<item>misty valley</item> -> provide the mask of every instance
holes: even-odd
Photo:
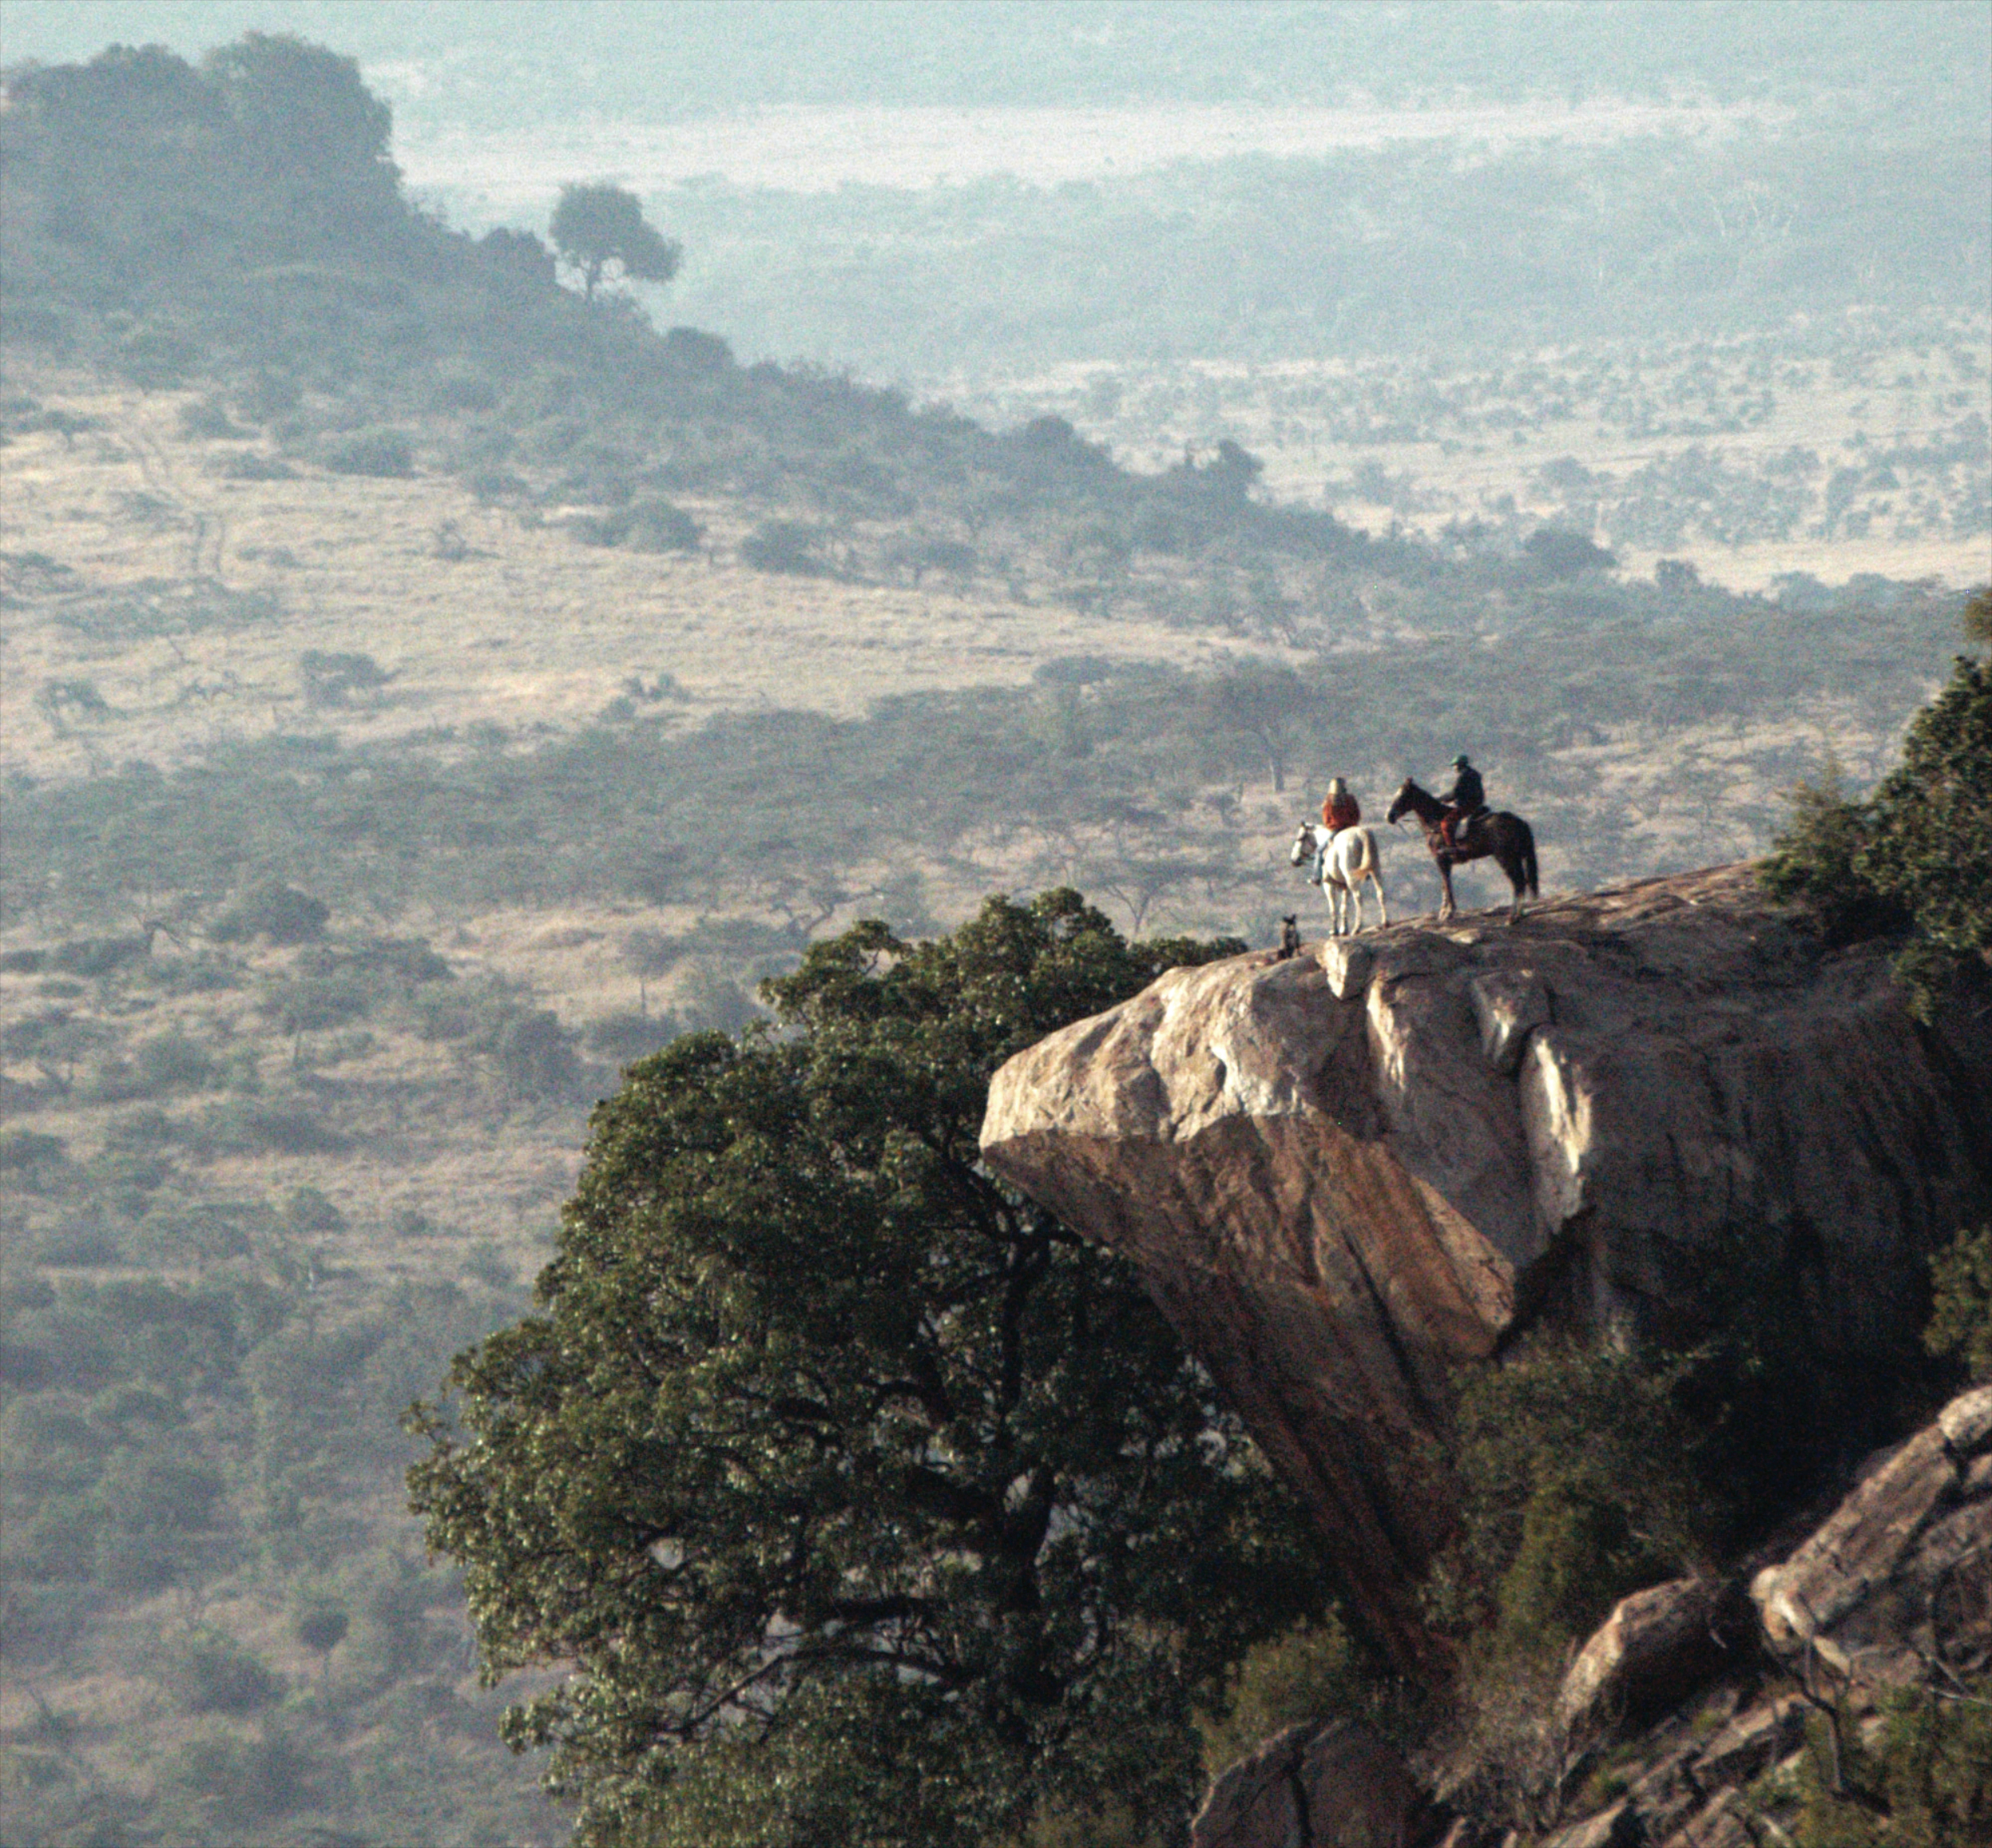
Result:
[[[1384,1634],[1231,1405],[1122,1258],[1072,1232],[978,1161],[990,1075],[1072,1022],[1245,951],[1328,934],[1323,897],[1288,858],[1340,777],[1374,828],[1392,919],[1431,931],[1440,881],[1418,829],[1384,821],[1407,778],[1440,786],[1466,752],[1538,843],[1549,906],[1758,859],[1782,843],[1792,897],[1826,907],[1792,957],[1908,983],[1929,1043],[1982,1006],[1991,909],[1968,821],[1896,881],[1832,912],[1831,880],[1884,865],[1906,735],[1956,816],[1982,789],[1982,597],[1992,549],[1992,303],[1985,296],[1985,162],[1971,124],[1887,133],[1824,102],[1786,131],[1465,148],[1449,139],[1280,160],[1220,158],[1092,182],[986,181],[926,190],[684,182],[647,196],[649,241],[559,224],[469,231],[403,182],[370,70],[336,50],[254,31],[192,61],[156,45],[7,70],[0,116],[0,1183],[5,1183],[4,1838],[22,1848],[127,1843],[989,1843],[991,1848],[1160,1848],[1188,1840],[1208,1780],[1325,1701],[1394,1740],[1432,1736],[1431,1661],[1488,1664],[1550,1507],[1498,1449],[1563,1394],[1617,1434],[1688,1422],[1607,1572],[1562,1605],[1528,1607],[1573,1654],[1616,1598],[1668,1576],[1734,1568],[1844,1485],[1845,1442],[1792,1440],[1814,1473],[1757,1493],[1774,1463],[1736,1432],[1805,1401],[1788,1332],[1692,1329],[1636,1378],[1622,1352],[1537,1389],[1531,1348],[1457,1426],[1482,1526],[1436,1560],[1413,1627],[1436,1654]],[[704,1582],[734,1629],[663,1690],[568,1673],[598,1646],[604,1661],[694,1655],[685,1542],[614,1486],[654,1469],[662,1501],[747,1509],[733,1555]],[[1874,1442],[1894,1442],[1992,1361],[1967,1332],[1890,1377],[1814,1395]],[[1503,1786],[1504,1824],[1541,1842],[1629,1787],[1602,1747],[1580,1774]],[[1505,916],[1507,884],[1481,860],[1456,873],[1461,940]],[[1859,1844],[1964,1842],[1936,1772],[1924,1833],[1738,1838]],[[586,1458],[586,1497],[526,1504],[547,1455]],[[669,1587],[638,1623],[608,1606],[620,1572]],[[601,1415],[527,1433],[559,1384]],[[701,1476],[643,1430],[696,1428]]]

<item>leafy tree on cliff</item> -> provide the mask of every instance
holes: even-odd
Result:
[[[551,233],[559,257],[582,276],[584,296],[590,300],[611,263],[625,277],[667,283],[677,273],[682,258],[681,246],[662,236],[645,219],[640,202],[633,194],[611,183],[573,184],[564,186],[551,221]]]
[[[1974,970],[1982,979],[1992,959],[1992,663],[1960,656],[1949,684],[1916,716],[1905,738],[1903,763],[1865,802],[1849,802],[1832,788],[1797,791],[1794,821],[1764,869],[1766,884],[1779,897],[1807,897],[1820,906],[1832,934],[1845,938],[1905,925],[1912,934],[1899,965],[1919,1012],[1927,1016],[1939,987]],[[1970,641],[1992,640],[1992,590],[1980,590],[1966,606],[1963,628]]]
[[[1160,1841],[1179,1838],[1198,1777],[1191,1709],[1249,1645],[1316,1607],[1312,1548],[1296,1515],[1124,1265],[997,1181],[978,1162],[977,1139],[990,1072],[1048,1031],[1133,994],[1163,967],[1237,949],[1238,944],[1130,944],[1074,893],[1056,891],[1021,906],[998,897],[950,938],[908,945],[871,922],[812,948],[797,974],[765,985],[775,1027],[687,1037],[636,1067],[594,1119],[587,1163],[533,1316],[457,1362],[461,1431],[424,1414],[434,1450],[410,1475],[432,1545],[461,1561],[488,1673],[553,1661],[577,1672],[508,1719],[514,1743],[554,1747],[553,1776],[579,1798],[583,1842],[769,1848],[825,1842],[931,1848],[1012,1838],[1034,1813],[1120,1803]]]

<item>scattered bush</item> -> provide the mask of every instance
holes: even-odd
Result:
[[[48,1133],[10,1127],[0,1129],[0,1171],[33,1170],[37,1167],[61,1166],[68,1161],[67,1144],[61,1137]]]
[[[284,1203],[280,1216],[285,1230],[296,1235],[312,1236],[336,1234],[347,1230],[346,1217],[321,1191],[308,1184],[293,1187]]]
[[[284,1732],[273,1730],[252,1738],[219,1732],[188,1742],[167,1764],[162,1781],[171,1790],[197,1803],[214,1822],[239,1830],[243,1824],[272,1821],[313,1804],[329,1770],[304,1744]]]
[[[323,936],[331,909],[323,901],[276,880],[254,887],[214,922],[208,933],[218,941],[231,942],[261,937],[276,945],[292,945],[315,941]]]
[[[178,420],[182,434],[192,438],[207,440],[225,440],[238,438],[247,434],[234,423],[222,405],[212,397],[203,397],[182,405]]]
[[[307,704],[316,708],[343,705],[354,693],[373,693],[394,677],[366,653],[311,650],[299,656],[299,668]]]
[[[621,515],[624,529],[621,542],[632,549],[648,552],[693,552],[698,550],[703,535],[698,523],[690,516],[667,500],[653,497],[636,500]]]
[[[194,1713],[247,1714],[269,1707],[280,1696],[282,1684],[257,1656],[224,1631],[204,1625],[190,1630],[174,1639],[165,1653],[163,1677],[166,1687],[185,1711]]]
[[[1951,1246],[1932,1260],[1934,1292],[1933,1315],[1923,1336],[1926,1347],[1932,1355],[1955,1356],[1975,1379],[1992,1376],[1992,1225],[1959,1233]]]
[[[1799,1848],[1938,1848],[1992,1840],[1992,1678],[1983,1676],[1939,1691],[1919,1689],[1892,1693],[1887,1700],[1879,1736],[1868,1744],[1851,1717],[1837,1716],[1837,1744],[1829,1740],[1826,1717],[1817,1716],[1808,1728],[1807,1748],[1798,1777],[1796,1817],[1786,1819],[1788,1838]]]
[[[1304,1625],[1252,1647],[1232,1672],[1222,1710],[1200,1722],[1206,1774],[1214,1777],[1274,1734],[1291,1725],[1369,1709],[1376,1706],[1376,1679],[1339,1618],[1331,1615],[1318,1623]]]
[[[415,473],[412,445],[405,433],[393,430],[363,431],[327,444],[321,454],[324,466],[333,473],[351,476],[386,478],[409,477]]]
[[[797,522],[777,520],[763,522],[741,543],[740,555],[743,561],[756,570],[795,575],[822,575],[828,568],[821,551],[822,536],[818,529]]]

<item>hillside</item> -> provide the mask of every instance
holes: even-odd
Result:
[[[621,294],[584,301],[527,233],[466,237],[414,207],[390,162],[390,118],[346,60],[253,36],[197,67],[156,49],[9,74],[0,129],[6,856],[0,885],[6,1273],[9,1830],[25,1843],[118,1838],[553,1842],[567,1822],[494,1740],[500,1696],[478,1686],[457,1584],[424,1558],[402,1503],[401,1411],[471,1340],[523,1315],[597,1098],[682,1029],[745,1023],[756,983],[857,916],[931,932],[993,890],[1076,882],[1139,932],[1202,928],[1269,940],[1301,889],[1285,850],[1329,775],[1350,775],[1368,801],[1469,747],[1543,838],[1545,881],[1560,891],[1761,851],[1790,783],[1832,756],[1871,778],[1951,650],[1956,597],[1940,584],[1869,579],[1739,596],[1683,567],[1637,575],[1564,523],[1525,517],[1428,542],[1294,504],[1236,442],[1136,470],[1055,417],[1004,430],[813,369],[743,364],[708,333],[655,330]],[[1409,909],[1434,895],[1420,854],[1386,839],[1394,900]]]

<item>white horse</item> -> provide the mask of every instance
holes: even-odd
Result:
[[[1341,829],[1331,836],[1325,826],[1304,822],[1298,827],[1289,859],[1292,865],[1313,861],[1308,880],[1320,885],[1330,908],[1331,935],[1353,934],[1363,929],[1363,887],[1366,881],[1376,885],[1382,925],[1388,926],[1387,901],[1381,875],[1380,854],[1371,829],[1360,825]]]

